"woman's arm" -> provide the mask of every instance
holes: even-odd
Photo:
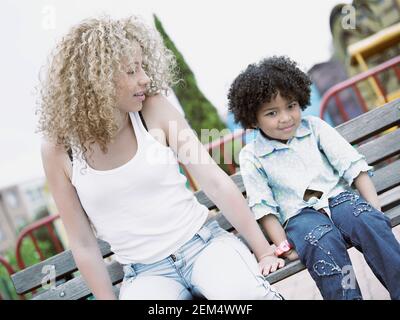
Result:
[[[50,142],[44,142],[41,149],[43,166],[50,189],[68,236],[69,244],[77,266],[88,286],[97,299],[116,299],[110,278],[96,240],[86,215],[80,203],[74,187],[72,185],[68,173],[68,166],[70,166],[70,161],[66,152],[60,147],[56,146]]]
[[[354,180],[354,184],[357,189],[363,198],[369,202],[374,208],[380,211],[381,211],[381,207],[379,202],[377,193],[372,181],[367,172],[361,172]]]
[[[284,265],[284,260],[275,258],[273,249],[266,240],[262,232],[252,214],[243,196],[229,176],[216,164],[181,114],[170,104],[166,98],[161,95],[158,95],[147,99],[148,112],[149,116],[158,117],[162,123],[161,125],[166,134],[169,145],[175,152],[180,162],[184,164],[190,173],[198,183],[210,200],[214,202],[234,228],[245,238],[260,263],[261,270],[265,275]],[[177,128],[175,131],[170,128]]]

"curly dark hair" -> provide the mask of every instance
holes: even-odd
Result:
[[[255,127],[256,122],[256,114],[263,103],[269,102],[276,97],[278,91],[283,98],[297,100],[303,111],[310,103],[311,83],[309,76],[298,68],[297,63],[284,56],[274,56],[262,60],[258,63],[249,65],[244,71],[239,74],[233,82],[228,93],[228,110],[233,113],[236,122],[240,123],[242,127],[246,129]]]

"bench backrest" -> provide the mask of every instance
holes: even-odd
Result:
[[[357,149],[366,156],[368,163],[375,166],[375,173],[372,178],[383,205],[383,210],[390,218],[393,226],[400,224],[400,165],[400,129],[395,126],[400,126],[400,98],[338,126],[336,129],[352,144],[357,144]],[[67,250],[44,261],[20,271],[11,277],[18,294],[24,294],[42,286],[42,282],[49,273],[45,272],[44,266],[52,266],[57,280],[67,277],[78,270],[70,250]],[[86,285],[81,275],[77,276],[54,288],[39,293],[33,299],[60,299],[67,300],[82,299],[91,295],[90,289]],[[305,268],[300,262],[296,261],[273,273],[267,277],[268,282],[273,283],[283,279]],[[107,266],[113,285],[121,282],[123,278],[122,266],[115,261],[111,261]],[[211,209],[216,209],[215,204],[207,198],[203,191],[199,191],[195,194],[199,202]],[[97,240],[103,257],[107,257],[112,255],[109,244],[101,240]],[[215,217],[223,228],[230,231],[232,227],[222,214],[218,213]],[[245,189],[239,172],[238,173],[230,176],[244,195]],[[392,127],[389,133],[380,134]],[[117,293],[119,288],[114,286]]]

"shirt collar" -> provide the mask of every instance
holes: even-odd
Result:
[[[271,153],[275,150],[286,149],[288,148],[288,144],[285,144],[276,140],[272,140],[265,137],[260,131],[260,129],[257,129],[257,135],[255,139],[255,152],[258,157],[261,157]],[[295,132],[294,137],[301,138],[310,134],[311,134],[311,130],[308,121],[304,119],[302,119],[299,126]],[[292,140],[291,138],[288,143]]]

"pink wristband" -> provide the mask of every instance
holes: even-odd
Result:
[[[289,240],[284,240],[277,246],[274,252],[274,254],[278,257],[279,257],[285,253],[291,250],[294,247],[287,241]]]

